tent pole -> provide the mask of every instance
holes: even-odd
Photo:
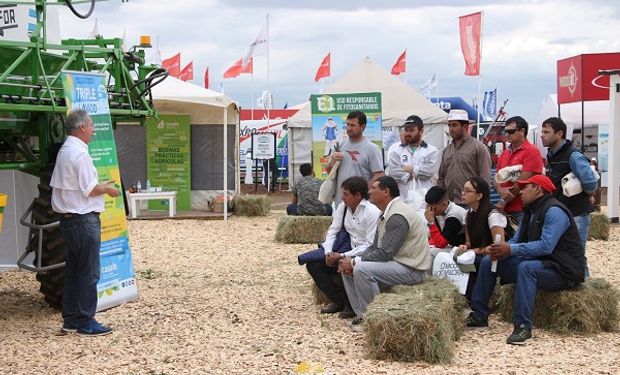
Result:
[[[227,221],[228,217],[227,213],[228,209],[228,194],[227,189],[228,191],[227,176],[227,146],[228,141],[227,136],[228,109],[229,107],[225,107],[223,114],[223,148],[223,176],[224,182],[223,180],[224,199],[223,203],[224,219],[225,223]]]

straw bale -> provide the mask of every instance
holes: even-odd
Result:
[[[610,220],[606,214],[598,213],[595,212],[590,214],[591,220],[589,231],[589,239],[605,240],[605,241],[609,240],[609,234]]]
[[[240,216],[266,216],[270,212],[271,202],[269,197],[265,195],[240,195],[235,198],[235,213]]]
[[[463,330],[463,311],[467,302],[448,280],[429,278],[421,284],[410,286],[395,286],[387,293],[380,293],[369,306],[364,318],[364,327],[366,347],[370,357],[383,360],[410,361],[422,360],[431,363],[447,363],[451,361],[455,347],[455,341],[459,339]]]
[[[329,216],[282,216],[279,221],[275,235],[275,241],[289,244],[294,243],[317,243],[324,240],[328,229],[333,218]]]
[[[323,305],[331,303],[331,301],[319,288],[316,284],[316,283],[312,282],[312,287],[311,292],[313,299],[314,303],[318,305]]]
[[[610,283],[601,278],[591,278],[574,289],[555,292],[538,291],[533,311],[533,321],[535,326],[566,334],[570,333],[593,334],[603,331],[608,332],[618,332],[620,315],[618,309],[620,291]],[[503,321],[512,322],[514,292],[515,288],[513,284],[502,286],[499,290],[499,298],[500,314]]]

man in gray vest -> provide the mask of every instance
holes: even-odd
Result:
[[[384,287],[403,284],[410,285],[421,283],[431,268],[432,259],[428,249],[427,231],[425,223],[412,207],[404,202],[399,197],[399,188],[395,179],[388,176],[382,176],[372,183],[369,193],[371,202],[383,212],[379,220],[373,245],[354,258],[346,257],[341,260],[339,267],[350,303],[356,315],[352,322],[352,327],[356,332],[361,328],[361,324],[368,305],[380,291],[379,287]]]

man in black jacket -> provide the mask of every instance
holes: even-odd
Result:
[[[551,195],[556,188],[548,177],[541,175],[536,175],[526,180],[517,181],[521,189],[520,193],[523,204],[526,209],[525,215],[515,235],[510,241],[491,245],[490,249],[491,255],[484,258],[478,271],[478,278],[473,292],[472,303],[472,312],[465,323],[471,328],[482,328],[488,326],[489,300],[498,276],[503,283],[516,283],[513,318],[514,330],[507,340],[509,344],[522,345],[532,338],[532,311],[538,289],[549,291],[569,289],[583,281],[585,260],[577,226],[568,209]],[[492,271],[492,260],[498,260],[496,273]]]

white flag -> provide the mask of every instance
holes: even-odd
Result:
[[[430,98],[432,89],[436,87],[437,87],[438,84],[436,76],[436,73],[434,73],[431,79],[430,79],[426,82],[420,87],[420,91],[427,99]]]
[[[265,24],[255,39],[250,45],[248,51],[243,60],[242,68],[245,68],[249,62],[250,58],[257,56],[264,55],[268,55],[268,25],[266,22]]]
[[[98,28],[98,20],[96,17],[95,22],[93,28],[91,32],[88,37],[88,39],[93,39],[98,35],[100,35]]]

